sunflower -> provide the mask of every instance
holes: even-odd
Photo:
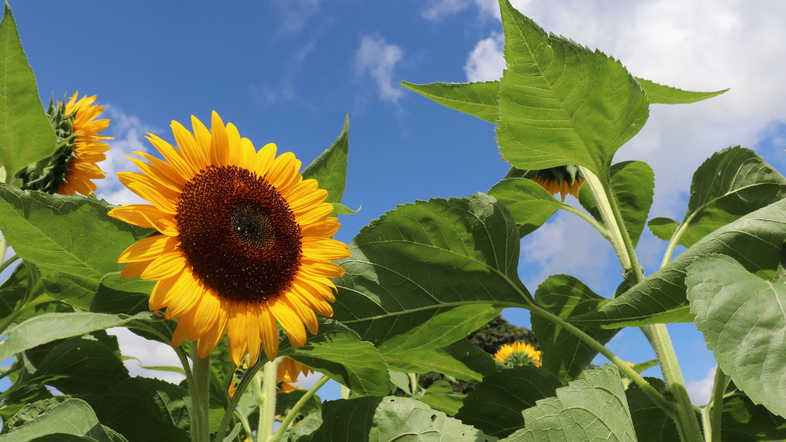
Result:
[[[566,195],[570,194],[578,199],[579,190],[584,181],[578,173],[578,167],[572,166],[563,166],[542,170],[530,171],[531,179],[553,195],[560,192],[561,200],[565,201]]]
[[[302,374],[306,376],[314,372],[314,370],[296,361],[289,358],[283,358],[278,366],[277,373],[277,381],[280,385],[279,392],[288,393],[297,389],[293,384],[298,381],[298,377]]]
[[[95,95],[91,97],[84,96],[77,100],[78,91],[69,100],[65,106],[66,115],[74,115],[72,131],[75,136],[73,154],[68,163],[67,171],[58,193],[68,195],[79,193],[85,195],[90,195],[96,190],[96,186],[91,180],[104,178],[105,173],[95,164],[106,159],[105,151],[109,150],[109,146],[101,141],[113,138],[97,134],[109,126],[110,119],[94,120],[103,110],[103,106],[93,105],[96,99]]]
[[[279,342],[277,323],[281,325],[293,347],[298,348],[307,342],[306,328],[314,335],[318,327],[316,313],[331,317],[335,286],[329,279],[342,276],[345,270],[331,261],[349,256],[348,245],[331,238],[340,225],[335,217],[328,217],[334,206],[324,201],[327,195],[314,179],[304,180],[299,172],[301,162],[290,152],[276,156],[277,146],[269,143],[258,151],[231,123],[225,126],[218,114],[213,111],[211,131],[192,116],[193,134],[176,121],[171,126],[179,150],[155,135],[149,134],[148,139],[166,161],[145,153],[136,152],[146,160],[131,159],[143,173],[118,173],[121,183],[153,204],[120,206],[110,211],[110,216],[138,226],[156,229],[162,234],[143,239],[127,248],[117,261],[127,264],[120,273],[124,277],[158,281],[151,292],[149,308],[157,312],[166,307],[163,317],[179,319],[171,342],[175,348],[187,340],[196,340],[199,357],[209,356],[226,331],[232,363],[239,366],[247,353],[252,364],[257,362],[261,346],[269,360],[276,358]]]
[[[519,341],[511,344],[503,344],[500,348],[494,355],[494,359],[508,366],[516,366],[529,365],[533,364],[537,367],[542,366],[541,357],[541,351],[536,350],[531,344]]]

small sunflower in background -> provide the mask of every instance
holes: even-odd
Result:
[[[552,195],[559,193],[562,201],[564,202],[567,195],[572,195],[578,198],[580,188],[584,181],[580,174],[578,166],[574,165],[569,165],[539,170],[528,170],[511,168],[505,178],[512,178],[521,177],[530,179],[538,184]]]
[[[298,389],[294,384],[298,381],[298,377],[302,374],[306,376],[314,372],[314,370],[300,363],[289,358],[282,358],[277,368],[277,383],[279,386],[277,393],[289,393]],[[231,399],[236,393],[238,387],[248,368],[248,365],[244,363],[243,365],[236,368],[233,374],[233,378],[228,389],[228,395]]]
[[[528,343],[519,341],[511,344],[503,344],[500,348],[494,355],[495,360],[504,364],[509,367],[532,365],[538,367],[542,366],[541,357],[541,351],[535,349],[535,347]]]
[[[91,195],[97,189],[92,180],[101,179],[106,176],[96,163],[106,160],[105,152],[111,148],[103,142],[114,138],[98,134],[109,126],[111,119],[95,119],[102,113],[104,106],[94,105],[96,96],[78,98],[78,91],[66,102],[51,102],[47,113],[57,137],[58,147],[53,155],[29,166],[18,173],[15,178],[21,181],[24,190],[36,190],[52,194],[57,193],[67,195],[81,194],[86,196]]]
[[[316,313],[332,317],[335,285],[329,279],[342,276],[345,270],[331,261],[349,256],[347,245],[332,238],[340,226],[336,218],[328,216],[334,207],[325,201],[327,194],[314,179],[304,180],[299,172],[302,163],[290,152],[277,155],[276,144],[267,144],[257,152],[249,139],[242,138],[234,124],[224,124],[216,112],[212,112],[211,130],[192,116],[192,133],[176,121],[171,126],[178,149],[151,133],[147,138],[166,160],[139,152],[145,161],[132,159],[143,173],[118,173],[120,182],[153,205],[125,205],[109,211],[110,216],[138,226],[157,229],[160,234],[141,240],[127,248],[117,260],[126,264],[120,275],[158,281],[151,293],[148,307],[169,319],[179,319],[171,342],[175,348],[187,340],[196,341],[199,357],[208,357],[226,332],[232,362],[239,367],[247,353],[253,365],[258,359],[261,347],[270,361],[276,358],[279,342],[278,323],[282,326],[293,347],[298,348],[307,341],[306,329],[316,335],[318,326]]]

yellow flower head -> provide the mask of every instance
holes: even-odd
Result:
[[[531,175],[531,179],[553,195],[559,192],[563,202],[568,194],[578,198],[580,188],[583,183],[583,179],[578,175],[578,167],[572,166],[563,166],[547,169],[531,171],[526,175]]]
[[[66,105],[66,115],[74,115],[72,132],[75,136],[75,143],[73,155],[69,160],[68,169],[63,182],[57,193],[68,195],[78,193],[88,196],[96,190],[96,186],[91,180],[104,178],[104,172],[95,164],[106,159],[105,153],[110,147],[101,141],[113,138],[97,134],[109,126],[111,120],[107,119],[95,120],[103,110],[103,106],[93,105],[97,96],[88,97],[84,96],[77,100],[78,91],[70,99]]]
[[[302,374],[306,376],[314,372],[314,370],[300,363],[289,358],[282,358],[277,369],[277,383],[280,384],[279,392],[289,393],[297,389],[293,384],[298,381],[298,377]]]
[[[537,367],[542,366],[541,357],[541,351],[536,350],[531,344],[519,341],[501,346],[499,350],[494,354],[494,359],[504,364],[512,367],[515,366],[529,365],[533,364]]]
[[[157,312],[165,308],[164,318],[179,318],[171,345],[178,346],[187,339],[197,341],[198,356],[207,357],[226,331],[232,363],[239,366],[247,353],[252,364],[258,360],[261,346],[269,360],[276,358],[279,342],[277,323],[283,327],[293,347],[298,348],[307,341],[306,328],[314,335],[318,327],[316,312],[331,317],[335,286],[329,279],[342,276],[345,270],[331,261],[349,256],[348,245],[331,238],[340,225],[335,217],[328,217],[334,207],[325,201],[328,192],[319,188],[315,179],[304,180],[299,172],[302,163],[290,152],[277,156],[277,145],[267,144],[257,152],[249,139],[241,138],[234,124],[225,125],[214,111],[210,130],[192,116],[193,133],[175,121],[171,126],[178,149],[151,133],[148,138],[166,161],[138,152],[146,161],[132,159],[143,173],[119,172],[118,177],[128,188],[153,204],[120,206],[109,212],[110,216],[138,226],[157,229],[161,234],[141,240],[127,248],[117,260],[126,264],[120,275],[157,281],[149,301],[150,309]]]

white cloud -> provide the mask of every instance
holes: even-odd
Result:
[[[490,37],[480,41],[469,55],[464,69],[467,76],[467,81],[472,82],[481,82],[499,80],[505,67],[505,61],[503,56],[504,36],[502,33],[492,32]]]
[[[124,363],[131,376],[140,376],[160,379],[171,383],[178,384],[186,377],[175,372],[156,370],[148,370],[140,366],[167,366],[182,367],[174,349],[170,346],[156,341],[150,341],[135,334],[125,328],[118,327],[107,329],[108,333],[117,337],[121,352],[125,356],[131,356],[137,359],[127,359]]]
[[[650,118],[641,132],[617,153],[615,161],[635,159],[649,163],[655,171],[656,181],[655,198],[650,217],[665,216],[682,219],[691,178],[697,167],[713,153],[728,146],[739,145],[753,148],[766,138],[768,151],[759,151],[765,156],[769,153],[776,165],[780,163],[783,124],[786,120],[786,84],[782,80],[786,67],[786,54],[781,44],[786,38],[786,3],[776,0],[749,3],[726,0],[655,0],[644,2],[620,2],[612,0],[556,0],[549,2],[514,1],[515,6],[549,32],[568,37],[592,49],[596,48],[622,61],[633,75],[686,90],[710,91],[731,88],[726,94],[699,103],[675,106],[653,105],[650,109]],[[501,36],[494,31],[489,37],[483,38],[469,54],[465,69],[468,81],[492,80],[501,76],[503,64]],[[649,264],[657,266],[657,239],[644,239],[642,251],[648,255]],[[476,0],[479,20],[488,17],[488,2]],[[447,11],[449,5],[465,8],[472,6],[470,2],[446,2],[433,4]],[[557,261],[557,252],[552,256],[544,251],[543,260]],[[589,259],[591,254],[575,260]]]
[[[278,7],[279,11],[282,16],[278,30],[274,38],[276,38],[299,33],[305,26],[308,20],[320,12],[320,4],[321,0],[278,0],[273,3]]]
[[[134,151],[149,152],[153,149],[149,142],[143,138],[146,132],[161,134],[160,130],[143,123],[135,116],[127,115],[114,106],[106,104],[101,117],[112,119],[107,133],[115,138],[106,142],[110,146],[106,160],[98,164],[107,176],[102,180],[95,181],[97,188],[96,194],[98,198],[102,198],[113,204],[119,205],[128,204],[146,204],[147,202],[129,190],[118,180],[116,173],[124,171],[138,171],[136,167],[126,156],[139,157],[132,154]]]
[[[479,9],[481,18],[491,17],[500,18],[499,11],[498,0],[433,0],[428,2],[428,6],[421,11],[422,16],[428,20],[434,21],[438,21],[445,17],[459,12],[474,5]],[[519,1],[514,0],[513,4],[517,7],[529,0]]]
[[[687,388],[691,401],[695,405],[704,405],[708,403],[712,392],[717,367],[710,369],[705,378],[697,381],[687,381]]]
[[[378,35],[368,35],[361,37],[361,42],[355,56],[355,65],[356,71],[360,74],[369,74],[375,82],[379,91],[380,100],[395,102],[399,99],[403,92],[401,88],[393,85],[393,72],[397,64],[403,58],[403,49],[397,45],[389,44],[383,38]]]
[[[581,280],[597,293],[603,296],[610,297],[616,287],[609,285],[605,274],[598,272],[597,268],[604,268],[612,263],[615,255],[611,246],[587,223],[575,215],[564,211],[559,211],[550,221],[522,240],[520,267],[525,286],[533,290],[550,275],[567,273]]]

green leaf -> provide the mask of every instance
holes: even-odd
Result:
[[[341,203],[346,185],[347,163],[348,159],[349,143],[348,135],[349,129],[349,114],[347,114],[345,120],[343,128],[337,140],[308,166],[304,170],[302,174],[304,179],[315,179],[319,182],[319,187],[328,191],[328,196],[325,201],[331,203]]]
[[[579,376],[598,353],[580,339],[554,323],[534,314],[531,319],[533,331],[538,338],[538,343],[542,351],[542,360],[543,368],[555,374],[564,385]],[[548,278],[539,287],[535,294],[536,302],[561,318],[569,321],[574,316],[595,311],[609,300],[596,294],[578,279],[568,275],[556,275]],[[578,327],[583,331],[600,343],[605,345],[618,331],[589,327]]]
[[[144,320],[152,317],[153,313],[141,313],[134,316],[124,315],[115,315],[85,312],[75,312],[73,313],[50,313],[33,317],[12,328],[7,332],[8,338],[0,343],[0,360],[5,360],[15,354],[52,341],[59,339],[82,335],[97,330],[102,330],[124,324],[136,319]]]
[[[497,120],[499,111],[498,96],[500,85],[500,81],[490,81],[486,82],[464,83],[435,83],[420,85],[406,82],[402,82],[403,86],[449,108],[463,112],[489,122],[493,123]]]
[[[564,37],[548,34],[530,19],[520,14],[507,0],[500,1],[505,43],[504,55],[508,66],[502,78],[499,96],[500,116],[497,129],[497,137],[503,157],[514,166],[521,169],[542,169],[572,164],[582,165],[600,177],[608,173],[614,153],[642,128],[648,117],[648,98],[638,83],[618,61],[598,51],[592,51]]]
[[[427,404],[434,409],[444,412],[450,416],[455,415],[463,405],[463,399],[467,396],[459,393],[454,393],[450,383],[444,380],[438,380],[431,385],[423,394],[415,399],[419,400]]]
[[[558,200],[542,187],[530,179],[524,178],[507,178],[496,184],[487,193],[507,206],[516,221],[521,238],[534,231],[548,220],[557,210],[566,208],[566,204]]]
[[[319,333],[309,338],[306,344],[295,350],[288,341],[282,342],[278,355],[289,357],[328,376],[351,389],[356,395],[384,395],[390,392],[390,383],[387,366],[383,358],[372,344],[361,341],[359,336],[350,329],[335,321],[325,320],[319,324]]]
[[[574,381],[568,386],[557,390],[557,396],[539,401],[536,406],[523,411],[526,427],[503,440],[508,442],[552,440],[567,441],[601,440],[606,441],[626,441],[635,442],[636,438],[627,401],[618,371],[615,367],[607,364],[604,368],[586,371],[586,378]]]
[[[21,258],[38,266],[50,293],[55,294],[64,286],[72,293],[80,293],[65,300],[82,309],[87,309],[102,277],[107,273],[120,271],[122,264],[117,263],[117,256],[149,230],[140,229],[105,215],[112,207],[106,202],[80,196],[50,195],[33,191],[24,191],[5,185],[0,185],[0,228],[15,251]]]
[[[0,442],[24,442],[44,440],[54,440],[61,435],[85,436],[89,438],[84,440],[93,440],[101,442],[112,442],[117,439],[111,438],[100,424],[92,408],[83,400],[72,398],[68,398],[41,414],[38,418],[10,431],[6,434],[0,435]],[[73,439],[62,438],[58,440],[75,440]],[[38,404],[31,404],[32,407]]]
[[[522,411],[535,406],[537,401],[549,397],[555,396],[558,388],[562,386],[560,382],[554,375],[547,371],[533,366],[520,366],[502,370],[486,376],[481,383],[475,385],[475,390],[468,395],[456,417],[466,424],[479,428],[487,434],[498,437],[505,437],[525,426]]]
[[[414,350],[398,352],[393,352],[383,355],[388,366],[392,369],[410,373],[419,373],[421,374],[433,371],[464,380],[475,381],[480,381],[483,375],[475,371],[451,355],[444,349],[429,349],[427,350]]]
[[[377,347],[386,360],[388,354],[403,353],[414,351],[431,350],[444,347],[464,338],[471,333],[487,323],[497,316],[502,310],[491,305],[466,305],[455,307],[444,313],[434,316],[422,324],[414,327],[408,332],[397,335],[385,341]]]
[[[498,438],[485,435],[478,430],[463,424],[458,420],[448,417],[444,413],[432,409],[427,405],[415,399],[396,397],[368,397],[324,402],[322,415],[323,425],[311,435],[310,442],[335,441],[339,440],[357,442],[407,440],[438,440],[456,442],[494,442]]]
[[[724,149],[714,154],[701,165],[694,174],[691,186],[691,195],[685,216],[680,225],[681,234],[678,244],[689,247],[708,234],[720,227],[736,220],[742,216],[780,200],[786,196],[786,178],[751,150],[737,146]]]
[[[658,84],[651,81],[636,77],[636,79],[646,93],[651,104],[686,104],[701,101],[724,93],[730,89],[713,92],[695,92],[682,90],[672,87]]]
[[[130,279],[121,277],[119,273],[110,273],[103,277],[98,288],[91,302],[90,310],[94,312],[133,315],[142,312],[149,311],[148,304],[149,296],[157,281],[148,281],[137,278]]]
[[[625,391],[630,411],[632,422],[635,429],[638,442],[652,442],[675,441],[680,440],[679,434],[673,420],[639,387],[635,383],[631,383]],[[647,377],[646,380],[661,393],[665,393],[667,389],[664,382],[660,379]]]
[[[696,259],[709,254],[722,254],[730,256],[741,263],[749,271],[768,278],[773,277],[778,264],[782,246],[786,238],[786,200],[782,200],[747,215],[712,232],[665,266],[594,312],[575,317],[570,321],[574,324],[601,326],[607,328],[677,322],[692,322],[693,318],[688,305],[685,282],[686,270]]]
[[[648,226],[653,234],[658,238],[665,241],[669,241],[678,227],[678,223],[673,219],[662,217],[652,218],[648,223]]]
[[[360,334],[361,338],[377,345],[397,335],[407,333],[415,327],[452,308],[468,304],[491,304],[526,307],[529,294],[518,278],[519,237],[515,222],[508,209],[494,198],[478,193],[467,198],[438,199],[399,206],[360,231],[350,248],[351,256],[339,262],[347,272],[345,276],[335,280],[339,290],[334,308],[334,317]]]
[[[41,104],[35,77],[22,47],[16,24],[9,6],[6,2],[4,15],[0,27],[0,52],[3,56],[0,60],[0,128],[2,132],[0,139],[0,164],[5,170],[7,177],[12,177],[20,170],[30,164],[52,155],[56,148],[56,135]]]
[[[732,382],[724,395],[723,404],[723,412],[721,420],[721,432],[723,440],[732,440],[736,442],[757,442],[763,440],[780,440],[786,438],[786,419],[780,416],[775,415],[763,406],[754,404],[745,393],[737,389]]]
[[[777,415],[786,416],[786,398],[781,393],[779,386],[786,382],[786,343],[783,339],[783,332],[786,327],[786,312],[783,307],[786,303],[786,285],[774,284],[751,273],[731,257],[719,255],[704,257],[693,262],[688,269],[686,281],[688,298],[695,318],[696,328],[703,333],[708,348],[712,351],[719,366],[755,404],[761,404]]]
[[[129,378],[128,371],[118,356],[112,349],[100,342],[82,337],[76,337],[68,339],[52,348],[38,366],[33,378],[37,381],[54,387],[66,394],[95,393],[101,393],[117,383]]]
[[[105,389],[105,394],[85,395],[84,399],[92,406],[101,422],[117,431],[130,440],[135,441],[189,441],[190,420],[188,407],[190,403],[189,393],[185,388],[156,379],[137,377],[119,383],[110,388]]]

